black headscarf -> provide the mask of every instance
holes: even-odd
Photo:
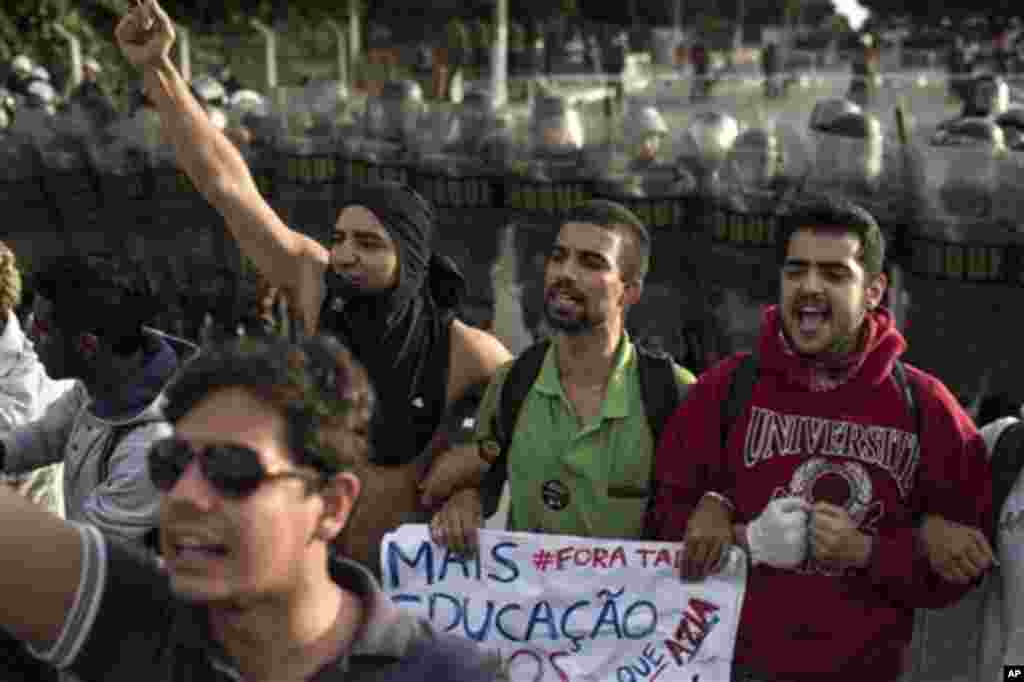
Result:
[[[387,181],[360,188],[356,197],[341,206],[359,205],[371,211],[386,228],[397,246],[399,274],[397,286],[388,291],[369,294],[351,288],[345,280],[328,267],[327,292],[319,328],[342,339],[367,369],[380,401],[373,420],[374,461],[378,463],[405,463],[425,449],[444,412],[450,327],[465,292],[465,279],[453,261],[432,252],[431,243],[435,218],[431,205],[407,185]]]

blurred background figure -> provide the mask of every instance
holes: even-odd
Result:
[[[991,74],[984,74],[974,79],[971,83],[961,116],[961,118],[982,117],[982,118],[997,117],[1009,109],[1011,101],[1011,95],[1009,85],[1002,76]]]
[[[926,176],[929,198],[929,213],[932,223],[942,227],[944,237],[956,241],[971,238],[981,238],[1004,229],[997,221],[997,194],[1008,156],[1004,132],[993,120],[986,118],[961,118],[936,131],[925,148]]]
[[[28,97],[28,85],[33,79],[32,73],[34,66],[32,60],[26,55],[20,54],[12,59],[10,66],[10,71],[5,86],[8,91],[17,96],[22,97]]]
[[[223,86],[226,94],[229,98],[233,96],[244,87],[232,70],[227,64],[218,71],[217,79]]]
[[[779,50],[775,42],[770,41],[762,48],[761,60],[761,64],[764,81],[764,96],[768,99],[773,99],[782,96],[783,92],[782,82],[780,76]]]
[[[227,127],[228,120],[225,108],[227,103],[227,94],[223,85],[212,76],[203,74],[193,79],[191,85],[195,95],[206,111],[214,125],[223,130]]]
[[[566,97],[545,93],[535,97],[529,114],[526,143],[517,153],[512,165],[512,171],[541,182],[578,180],[588,175],[588,161],[584,154],[585,128],[580,112]]]
[[[860,47],[853,58],[851,66],[851,80],[848,95],[849,99],[866,108],[871,107],[881,85],[881,52],[873,35],[869,33],[863,33],[860,39]]]
[[[710,97],[713,84],[711,74],[711,56],[708,47],[699,37],[690,50],[690,58],[693,68],[693,82],[691,88],[691,101],[699,101]]]
[[[785,162],[781,140],[773,130],[762,128],[751,128],[739,135],[728,153],[724,171],[724,181],[728,188],[728,203],[732,209],[739,212],[760,213],[772,213],[777,209],[784,195],[793,185],[784,174]]]
[[[461,82],[463,78],[463,71],[469,64],[471,57],[471,43],[469,31],[463,19],[457,15],[453,15],[445,25],[446,56],[444,70],[439,74],[440,90],[437,94],[437,98],[449,101],[457,101],[461,99],[461,86],[456,89],[456,84]]]
[[[68,98],[68,106],[69,114],[74,118],[84,120],[89,128],[95,131],[104,131],[117,119],[118,113],[111,98],[99,82],[99,77],[103,70],[99,62],[93,56],[84,60],[82,66],[82,81],[72,92]]]
[[[647,170],[660,163],[662,159],[659,155],[662,150],[663,143],[669,134],[668,126],[658,109],[652,106],[645,106],[637,109],[629,115],[624,123],[624,134],[630,159],[629,164],[629,170],[637,172]]]
[[[695,115],[689,124],[683,142],[679,165],[691,173],[695,179],[699,193],[713,200],[721,200],[727,191],[722,181],[721,171],[730,152],[739,134],[739,123],[732,115],[716,111],[708,111]]]
[[[964,37],[958,34],[954,38],[947,57],[947,74],[950,94],[966,103],[968,96],[968,89],[970,81],[970,75],[973,69],[972,61],[969,55]]]
[[[22,298],[23,280],[14,254],[6,244],[0,241],[0,434],[40,418],[48,406],[73,387],[75,382],[70,380],[55,381],[48,376],[21,324],[16,312]],[[5,474],[0,477],[0,482],[15,489],[26,498],[59,516],[64,517],[63,476],[63,464],[57,463],[26,474]]]
[[[578,156],[584,145],[584,128],[580,113],[565,97],[554,95],[547,95],[536,98],[531,112],[529,128],[531,149],[535,158],[562,158]]]
[[[467,93],[451,118],[446,135],[443,149],[444,153],[466,158],[474,158],[482,166],[494,164],[504,167],[511,158],[513,142],[507,116],[499,111],[489,93],[483,90],[472,90]]]
[[[54,117],[57,107],[57,94],[49,83],[39,80],[34,80],[29,83],[26,95],[16,110],[13,122],[9,128],[10,135],[21,142],[31,144],[37,149],[41,149],[51,144],[56,135],[54,127]]]
[[[417,81],[409,79],[396,79],[385,82],[379,96],[368,99],[364,115],[363,125],[364,133],[368,138],[391,145],[396,153],[402,153],[412,147],[426,109],[422,88]]]
[[[979,429],[1002,418],[1009,417],[1022,418],[1021,400],[1016,400],[1007,391],[999,393],[986,395],[981,399],[975,419],[975,423]]]
[[[809,178],[808,185],[812,190],[842,194],[851,198],[872,195],[878,191],[884,165],[884,141],[881,124],[877,116],[854,109],[835,116],[831,113],[846,108],[837,103],[835,110],[815,112],[821,115],[811,123],[815,152],[814,169]]]
[[[1017,151],[1024,149],[1024,107],[1018,106],[1011,106],[1004,112],[995,118],[996,124],[1002,129],[1007,147],[1012,150]]]
[[[5,134],[7,130],[12,123],[16,106],[16,101],[13,95],[5,88],[0,87],[0,135]]]

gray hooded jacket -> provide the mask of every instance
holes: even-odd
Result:
[[[149,342],[158,350],[151,354],[140,382],[124,388],[125,403],[135,406],[129,413],[112,417],[103,417],[103,406],[92,400],[81,381],[49,406],[41,418],[0,437],[6,449],[4,472],[19,473],[63,461],[65,512],[68,520],[93,524],[105,533],[131,540],[139,540],[158,523],[159,496],[149,477],[146,456],[151,442],[172,435],[172,426],[162,417],[163,390],[178,368],[199,351],[192,343],[148,329]]]

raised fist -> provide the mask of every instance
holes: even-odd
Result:
[[[173,23],[156,0],[140,0],[120,21],[115,31],[116,40],[122,52],[131,63],[140,68],[157,64],[167,57],[175,40],[175,32]]]

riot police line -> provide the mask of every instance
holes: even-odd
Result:
[[[779,210],[742,211],[712,196],[693,193],[682,195],[638,196],[595,178],[536,179],[518,174],[453,174],[427,165],[382,161],[317,150],[303,151],[284,145],[250,155],[251,167],[264,194],[275,205],[295,206],[307,201],[338,201],[360,185],[379,179],[392,179],[410,183],[444,213],[485,209],[507,215],[503,222],[561,212],[589,198],[606,197],[628,205],[658,233],[669,229],[695,238],[705,230],[714,242],[740,248],[765,248],[773,246]],[[7,145],[1,153],[6,167],[0,178],[0,205],[7,231],[19,231],[17,224],[29,221],[33,232],[48,230],[65,235],[99,226],[104,230],[129,232],[135,227],[125,220],[134,212],[125,210],[135,202],[169,201],[151,208],[190,205],[199,223],[212,219],[186,177],[168,161],[138,159],[112,168],[93,163],[80,144],[54,151]],[[913,226],[889,223],[884,226],[899,241],[904,265],[917,276],[1009,285],[1024,285],[1024,244],[1006,244],[940,239],[915,233]]]
[[[291,105],[300,129],[259,100],[214,118],[219,101],[206,101],[212,118],[247,129],[236,138],[262,191],[287,224],[326,240],[341,203],[366,182],[390,178],[410,183],[438,207],[437,248],[459,262],[470,282],[472,321],[487,321],[496,307],[495,269],[511,229],[525,324],[533,335],[538,315],[530,294],[554,219],[567,208],[592,197],[610,198],[631,207],[653,229],[655,260],[646,301],[632,319],[697,369],[751,340],[758,304],[775,297],[774,244],[780,213],[803,191],[843,193],[870,209],[891,236],[893,261],[914,291],[916,317],[937,325],[939,281],[955,285],[966,299],[974,284],[997,284],[1008,293],[1024,281],[1024,242],[1018,230],[1024,175],[1016,158],[1024,116],[1010,104],[1005,82],[979,79],[977,97],[968,100],[960,117],[915,133],[882,123],[880,108],[864,108],[839,96],[817,101],[806,119],[743,127],[740,114],[707,107],[689,110],[686,126],[668,126],[664,103],[633,97],[614,103],[615,131],[605,136],[569,97],[539,91],[520,130],[480,92],[470,89],[452,111],[431,110],[415,81],[390,81],[360,109],[346,111],[323,85]],[[171,151],[136,116],[107,131],[83,131],[52,116],[30,134],[0,137],[0,212],[5,237],[30,269],[60,251],[118,250],[151,264],[168,292],[188,292],[186,302],[169,295],[169,304],[189,312],[222,309],[229,318],[255,294],[254,273],[241,259],[220,218],[177,169]]]

